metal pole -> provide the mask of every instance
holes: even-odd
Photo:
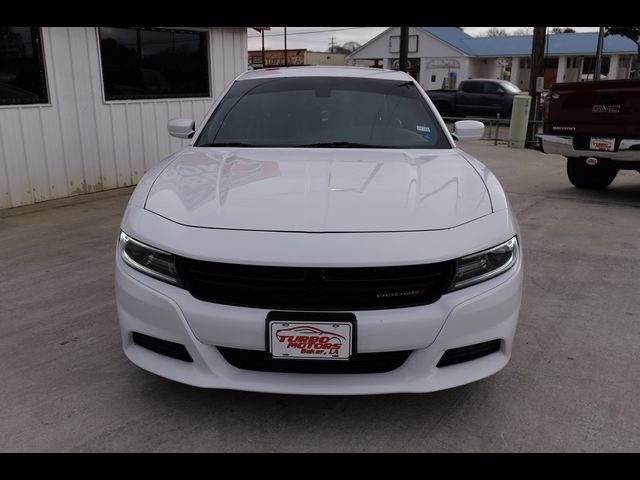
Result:
[[[531,65],[529,91],[532,101],[532,105],[530,110],[527,134],[525,137],[525,143],[527,138],[535,138],[534,124],[535,118],[535,113],[538,107],[538,93],[536,88],[537,78],[544,76],[544,55],[546,39],[546,27],[534,27],[532,51],[531,56]]]
[[[496,128],[495,135],[494,145],[497,145],[498,141],[499,132],[500,122],[500,113],[498,113],[497,116]]]
[[[594,80],[599,80],[601,75],[602,55],[603,47],[604,31],[604,27],[600,27],[599,32],[597,45],[596,60],[594,76]]]
[[[400,39],[399,62],[399,70],[405,72],[407,71],[408,55],[408,27],[400,27]]]
[[[265,52],[264,43],[264,29],[261,30],[262,42],[262,68],[265,68],[266,66]]]
[[[284,27],[284,65],[285,67],[288,66],[287,51],[287,27]]]

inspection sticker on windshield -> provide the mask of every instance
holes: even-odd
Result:
[[[431,138],[431,131],[429,127],[428,126],[420,125],[416,125],[416,129],[425,140],[430,140]]]
[[[327,323],[305,322],[290,322],[274,321],[269,323],[269,335],[270,351],[273,358],[288,359],[348,360],[351,354],[352,334],[353,325],[348,322]]]
[[[614,151],[615,147],[615,138],[603,138],[591,137],[589,149],[593,150],[608,151]]]

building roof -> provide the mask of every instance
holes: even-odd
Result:
[[[576,54],[585,55],[595,55],[597,47],[598,32],[583,32],[581,33],[566,33],[548,34],[544,52],[551,56]],[[520,36],[494,37],[479,37],[474,39],[473,45],[479,56],[527,56],[531,54],[532,48],[532,35],[524,35]],[[603,53],[637,53],[637,46],[631,39],[618,35],[604,37]]]
[[[428,33],[445,42],[464,53],[471,56],[476,56],[478,55],[471,44],[476,39],[465,33],[459,28],[455,27],[419,27]]]
[[[532,50],[532,35],[505,36],[491,37],[473,37],[456,27],[415,27],[421,29],[466,55],[474,57],[529,56]],[[545,46],[545,53],[550,56],[567,55],[595,55],[597,44],[598,32],[583,32],[579,33],[564,33],[548,34]],[[631,39],[618,35],[611,35],[604,38],[603,52],[607,54],[616,53],[637,53],[637,46]],[[356,51],[362,50],[366,44]]]

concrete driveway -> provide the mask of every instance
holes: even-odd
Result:
[[[486,163],[502,181],[517,212],[522,229],[525,258],[525,292],[512,360],[501,373],[479,382],[440,393],[349,397],[309,397],[206,390],[181,385],[142,371],[127,360],[121,350],[114,301],[112,264],[119,222],[131,188],[0,212],[0,451],[590,451],[640,451],[640,173],[623,171],[606,192],[577,191],[566,179],[563,158],[479,142],[460,145]]]

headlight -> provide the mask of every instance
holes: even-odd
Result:
[[[494,277],[508,270],[516,263],[518,256],[518,244],[517,237],[510,238],[510,240],[490,249],[474,254],[459,258],[457,262],[456,272],[449,291],[455,290],[479,283]]]
[[[121,257],[129,266],[143,273],[161,280],[178,286],[182,286],[176,269],[175,256],[142,243],[121,232],[119,239],[119,249]]]

